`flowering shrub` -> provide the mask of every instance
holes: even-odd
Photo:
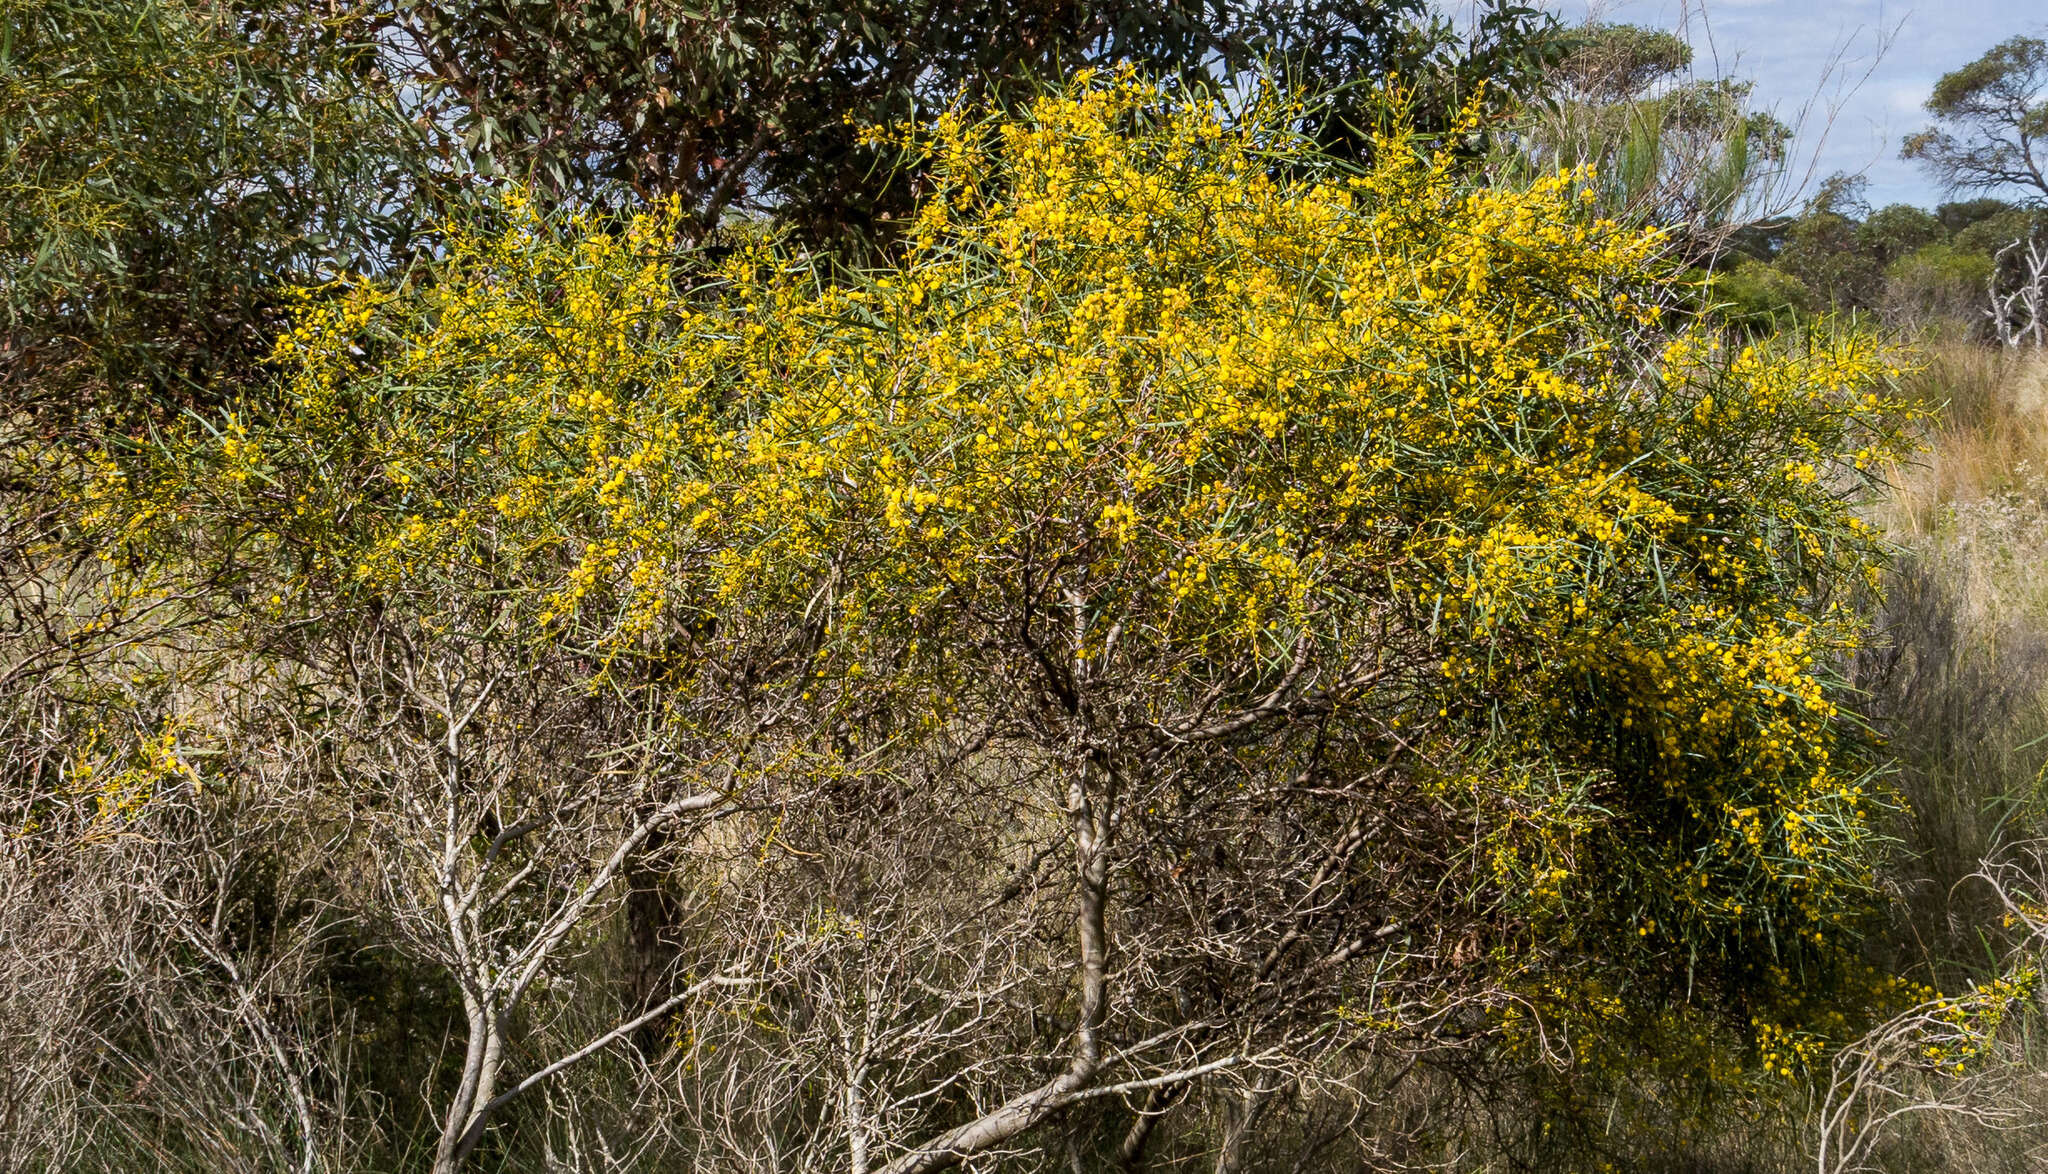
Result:
[[[1446,1033],[1450,1006],[1477,1001],[1505,1041],[1547,1039],[1550,1018],[1623,1028],[1610,1003],[1658,1014],[1824,981],[1870,892],[1874,785],[1832,671],[1865,633],[1856,600],[1884,554],[1851,507],[1902,440],[1886,352],[1856,334],[1740,346],[1662,313],[1673,282],[1656,233],[1594,218],[1590,177],[1563,172],[1517,190],[1472,187],[1443,154],[1387,125],[1363,171],[1307,157],[1273,99],[1233,115],[1122,76],[1087,79],[1007,117],[951,112],[907,134],[937,176],[890,267],[847,273],[742,229],[720,259],[671,255],[674,213],[654,209],[620,224],[548,220],[512,200],[503,232],[457,234],[431,280],[323,292],[276,351],[281,383],[156,448],[108,455],[93,515],[137,577],[167,587],[196,566],[235,569],[235,624],[276,631],[351,609],[487,596],[516,639],[576,650],[593,689],[669,688],[678,714],[739,641],[776,647],[747,670],[832,724],[847,772],[967,729],[982,760],[1053,763],[1050,807],[1071,829],[1080,904],[1069,1097],[1104,1070],[1098,1036],[1187,1015],[1186,975],[1208,974],[1268,1057],[1344,1041],[1378,1049]],[[974,1114],[934,1101],[943,1147],[904,1142],[903,1171],[967,1146]]]

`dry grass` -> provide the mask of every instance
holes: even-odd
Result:
[[[1929,349],[1925,363],[1906,380],[1906,395],[1940,412],[1927,437],[1927,449],[1915,463],[1893,470],[1894,493],[1879,507],[1876,517],[1899,542],[1915,546],[1953,530],[1949,511],[2009,495],[2048,491],[2048,356],[2038,352],[2004,350],[1962,343],[1947,343]]]
[[[2048,832],[2043,772],[2048,763],[2048,356],[1959,344],[1936,344],[1907,389],[1923,402],[1943,409],[1929,427],[1923,459],[1893,471],[1894,492],[1871,511],[1902,549],[1883,612],[1884,640],[1855,668],[1869,714],[1899,760],[1896,784],[1905,805],[1893,832],[1900,841],[1898,921],[1890,963],[1916,968],[1943,989],[1955,989],[1993,969],[1998,916],[1982,886],[1967,880],[1983,860],[2011,844]],[[1876,1157],[1880,1169],[1904,1171],[2040,1171],[2048,1138],[2042,1128],[1994,1129],[1957,1114],[1930,1113],[1903,1122]],[[2030,1017],[2011,1026],[2023,1035],[2009,1059],[2011,1087],[2029,1096],[2048,1092],[2048,1023]]]
[[[1974,910],[1955,888],[1998,843],[2038,820],[2041,767],[2048,756],[2048,570],[2048,355],[1947,343],[1934,348],[1908,388],[1919,400],[1943,409],[1930,427],[1922,460],[1894,471],[1894,492],[1872,511],[1902,550],[1884,610],[1884,642],[1857,670],[1872,716],[1900,758],[1899,786],[1909,808],[1898,831],[1910,859],[1906,918],[1922,962],[1938,973],[1983,959],[1957,956],[1975,941]]]

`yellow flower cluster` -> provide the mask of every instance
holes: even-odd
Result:
[[[71,794],[92,800],[92,815],[82,834],[88,840],[103,840],[123,836],[165,789],[184,785],[197,792],[204,788],[204,780],[189,760],[181,738],[182,726],[175,720],[166,720],[155,734],[124,739],[96,726],[80,732],[81,743],[66,772],[66,788]]]

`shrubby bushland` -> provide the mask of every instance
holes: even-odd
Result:
[[[734,230],[716,254],[678,251],[678,206],[613,220],[551,216],[512,198],[503,231],[456,231],[432,272],[320,290],[275,349],[279,379],[155,435],[110,440],[78,500],[123,616],[171,609],[188,626],[151,665],[193,730],[288,714],[285,755],[233,735],[150,751],[178,768],[122,775],[136,799],[76,812],[73,826],[140,826],[163,795],[292,794],[331,832],[344,915],[457,994],[455,1060],[432,1081],[438,1169],[563,1128],[527,1106],[598,1071],[671,1132],[639,1139],[732,1170],[776,1159],[895,1172],[941,1169],[982,1153],[1254,1153],[1302,1144],[1324,1099],[1389,1096],[1418,1069],[1478,1091],[1408,1125],[1333,1134],[1362,1160],[1442,1143],[1535,1079],[1557,1118],[1597,1114],[1633,1066],[1693,1082],[1789,1079],[1887,989],[1856,957],[1856,931],[1877,901],[1874,764],[1836,674],[1868,630],[1858,604],[1884,553],[1853,507],[1904,442],[1890,356],[1867,336],[1816,331],[1744,347],[1666,313],[1678,278],[1660,233],[1599,218],[1592,176],[1567,170],[1512,189],[1470,183],[1447,145],[1386,116],[1363,168],[1318,159],[1294,129],[1303,108],[1268,93],[1233,111],[1122,74],[1088,77],[1009,114],[958,108],[898,134],[933,177],[894,263],[845,270],[761,230]],[[111,737],[49,779],[50,804],[82,804],[96,772],[144,750]],[[341,1102],[296,1115],[309,1135],[364,1109]],[[21,852],[75,851],[54,831]]]

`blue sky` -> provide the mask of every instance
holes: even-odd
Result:
[[[1931,206],[1945,197],[1913,164],[1897,158],[1901,137],[1928,122],[1921,106],[1939,76],[1968,62],[2004,38],[2023,32],[2039,34],[2048,21],[2047,0],[1666,0],[1544,0],[1568,22],[1584,21],[1590,4],[1599,19],[1679,31],[1695,48],[1695,75],[1745,77],[1756,82],[1756,99],[1799,130],[1791,182],[1807,180],[1806,189],[1833,171],[1862,172],[1870,180],[1867,196],[1874,207],[1897,201]]]

